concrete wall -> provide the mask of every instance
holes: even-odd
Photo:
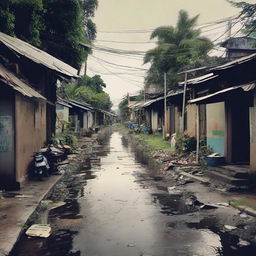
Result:
[[[206,108],[207,124],[207,145],[211,147],[213,151],[218,153],[222,155],[223,157],[225,154],[225,106],[224,102],[219,103],[207,104]]]
[[[84,129],[88,129],[89,128],[88,125],[88,112],[84,112],[83,115],[83,127]]]
[[[15,142],[14,121],[14,111],[15,105],[14,96],[14,92],[7,88],[1,84],[0,105],[0,188],[12,188],[15,184],[16,180],[15,173],[15,147],[14,140]]]
[[[38,151],[44,144],[46,140],[47,133],[46,128],[46,103],[36,101],[26,98],[19,94],[16,94],[15,119],[16,117],[16,180],[20,183],[24,181],[27,175],[28,166],[32,158],[33,153]]]

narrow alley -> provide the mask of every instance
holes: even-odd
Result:
[[[231,245],[239,242],[238,238],[227,233],[220,232],[218,225],[218,217],[227,211],[235,210],[219,208],[221,209],[200,210],[191,202],[194,198],[192,193],[185,192],[181,194],[170,195],[161,184],[161,178],[153,173],[137,162],[130,147],[122,143],[122,135],[116,131],[111,136],[109,144],[104,146],[99,152],[101,162],[94,160],[93,168],[89,171],[83,170],[72,174],[69,195],[65,205],[49,212],[48,221],[54,229],[49,238],[31,238],[23,236],[13,250],[11,256],[58,256],[63,255],[76,256],[80,255],[87,256],[129,256],[136,255],[140,256],[195,255],[252,255],[254,249],[250,246],[242,246],[238,248]]]

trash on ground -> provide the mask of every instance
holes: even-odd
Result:
[[[232,231],[233,230],[237,229],[237,227],[229,225],[225,225],[224,227],[228,230]]]
[[[229,207],[229,204],[224,202],[220,202],[222,203],[217,203],[217,205],[227,207]]]
[[[31,195],[16,195],[15,198],[32,198],[35,196]]]
[[[248,218],[248,215],[245,213],[241,213],[240,216],[242,218]]]
[[[27,230],[25,234],[28,236],[37,237],[39,237],[46,238],[50,236],[51,229],[50,225],[46,224],[35,224],[33,225]]]
[[[129,247],[135,247],[136,245],[132,243],[130,243],[126,246]]]
[[[58,202],[51,202],[48,207],[48,210],[52,210],[60,207],[66,204],[65,202],[60,201]]]
[[[250,244],[250,242],[240,239],[239,238],[239,243],[237,245],[240,247],[249,246]]]
[[[200,207],[200,209],[211,210],[209,209],[214,209],[218,208],[218,206],[214,204],[202,204]]]

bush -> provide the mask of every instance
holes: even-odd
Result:
[[[53,137],[51,138],[50,143],[55,145],[58,144],[58,140],[60,140],[62,144],[68,145],[73,148],[71,149],[76,149],[77,147],[77,137],[75,135],[68,133],[64,133],[60,134],[57,134]]]
[[[187,136],[189,135],[185,134],[178,133],[176,136],[176,140],[175,149],[178,154],[186,153],[190,153],[196,150],[196,146],[197,142],[195,137]]]

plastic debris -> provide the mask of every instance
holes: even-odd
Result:
[[[31,195],[16,195],[15,198],[32,198],[35,196]]]
[[[222,156],[218,153],[213,153],[207,156],[208,157],[220,157]]]
[[[229,225],[225,225],[224,227],[228,230],[232,231],[233,230],[237,229],[237,227]]]
[[[46,238],[50,236],[51,229],[50,225],[46,224],[35,224],[33,225],[27,230],[25,234],[28,236],[37,237],[39,237]]]
[[[237,245],[241,247],[249,246],[250,244],[250,242],[240,239],[239,238],[239,243]]]
[[[132,243],[130,243],[126,246],[129,247],[135,247],[136,245]]]
[[[240,216],[242,218],[248,218],[248,215],[245,213],[241,213]]]

